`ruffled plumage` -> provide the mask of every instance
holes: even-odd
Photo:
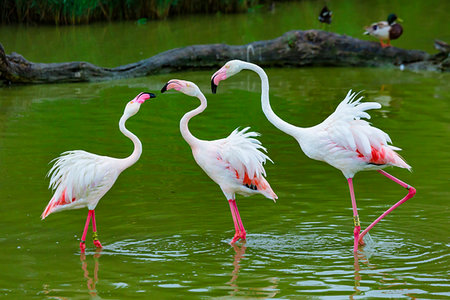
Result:
[[[220,156],[226,161],[228,161],[233,168],[237,171],[240,177],[244,177],[246,172],[250,178],[260,178],[262,175],[267,176],[263,165],[267,160],[272,161],[264,152],[267,152],[266,148],[262,146],[260,141],[255,138],[261,135],[255,132],[249,131],[250,127],[246,127],[240,131],[237,127],[228,137],[222,140],[221,146],[219,152]]]
[[[392,142],[388,134],[381,130],[370,125],[370,123],[362,119],[370,119],[370,115],[365,111],[369,110],[382,108],[380,104],[376,102],[360,102],[363,97],[356,98],[359,93],[354,93],[350,90],[345,98],[331,115],[320,124],[308,130],[310,135],[315,135],[321,138],[316,142],[321,145],[316,147],[319,151],[308,156],[325,161],[340,169],[345,173],[352,173],[365,168],[359,164],[362,163],[376,165],[392,165],[404,168],[412,169],[394,150],[402,150],[389,144]]]
[[[55,192],[48,204],[41,217],[43,219],[51,213],[57,211],[70,208],[82,208],[90,204],[95,206],[100,198],[104,195],[114,183],[118,175],[114,168],[111,167],[112,158],[98,155],[79,150],[63,152],[61,156],[55,159],[54,164],[47,175],[50,179],[49,187]]]

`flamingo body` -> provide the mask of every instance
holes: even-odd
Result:
[[[131,101],[125,107],[124,113],[119,122],[119,128],[124,135],[131,139],[135,147],[133,152],[129,157],[121,159],[98,155],[81,150],[68,151],[61,154],[61,156],[55,159],[54,164],[47,175],[51,177],[49,187],[55,192],[41,216],[42,220],[52,213],[72,209],[78,209],[87,207],[89,211],[86,223],[80,245],[81,250],[85,251],[85,240],[88,227],[92,218],[94,237],[94,244],[98,247],[102,247],[97,238],[97,234],[94,211],[99,201],[109,190],[114,184],[119,175],[138,160],[142,152],[142,144],[136,136],[125,128],[125,123],[127,119],[138,112],[141,104],[150,98],[154,98],[156,95],[149,93],[140,93]]]
[[[180,130],[184,139],[191,147],[194,159],[197,163],[211,179],[219,185],[229,202],[232,215],[236,231],[231,243],[233,243],[240,239],[246,239],[246,233],[235,202],[235,193],[247,196],[259,194],[275,201],[277,197],[264,176],[266,175],[263,165],[270,158],[264,153],[266,150],[256,138],[260,135],[256,132],[248,131],[249,127],[240,130],[236,129],[226,138],[211,141],[201,140],[193,136],[190,132],[188,126],[188,121],[194,116],[204,111],[207,105],[207,100],[201,91],[194,83],[182,80],[178,80],[174,79],[169,81],[161,90],[163,92],[172,89],[179,91],[189,96],[197,97],[201,102],[199,107],[185,114],[180,122]]]
[[[372,102],[361,103],[362,96],[356,100],[357,94],[349,91],[344,100],[339,104],[334,113],[321,123],[313,127],[307,128],[299,128],[298,132],[294,135],[304,153],[310,158],[323,161],[342,171],[346,178],[352,178],[358,171],[380,169],[390,165],[410,169],[412,168],[394,151],[401,149],[388,144],[392,142],[388,134],[377,128],[370,125],[365,119],[370,119],[370,115],[366,111],[372,109],[377,109],[381,107],[380,103]]]
[[[266,161],[271,159],[267,155],[259,150],[266,150],[256,138],[259,134],[254,132],[248,131],[248,127],[240,131],[236,128],[227,138],[210,141],[201,141],[198,146],[193,147],[192,151],[194,158],[197,163],[213,181],[219,185],[227,198],[234,198],[235,192],[244,196],[250,196],[256,194],[260,194],[275,201],[277,197],[264,177],[266,174],[263,165]]]
[[[381,108],[381,104],[374,102],[360,103],[361,97],[356,99],[358,94],[350,90],[343,101],[339,104],[334,112],[320,124],[307,128],[297,127],[283,120],[274,113],[269,102],[269,84],[267,75],[262,68],[254,64],[238,60],[233,60],[228,62],[211,77],[211,85],[213,93],[215,93],[219,82],[228,78],[246,69],[256,72],[261,77],[261,99],[262,109],[266,117],[275,127],[296,139],[305,154],[312,159],[323,161],[340,170],[347,179],[350,191],[354,218],[354,251],[356,252],[359,243],[363,244],[363,236],[377,223],[394,209],[415,195],[416,189],[380,169],[390,166],[395,166],[411,170],[410,166],[395,152],[401,149],[391,145],[392,141],[387,133],[369,124],[365,119],[371,119],[368,110]],[[361,228],[355,200],[352,179],[357,172],[365,170],[376,170],[408,190],[408,194],[379,217],[360,234]]]

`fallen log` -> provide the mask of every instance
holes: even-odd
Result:
[[[231,59],[247,60],[258,64],[263,67],[301,67],[305,66],[372,67],[386,67],[402,66],[415,70],[449,71],[448,55],[434,56],[420,50],[409,50],[393,47],[381,48],[379,43],[357,39],[349,36],[317,30],[306,31],[290,31],[279,37],[272,40],[258,41],[245,45],[233,45],[219,44],[197,45],[169,50],[138,62],[112,68],[103,68],[87,62],[46,63],[33,63],[16,53],[6,55],[3,47],[0,43],[0,82],[7,84],[23,84],[98,81],[146,76],[155,74],[189,70],[218,68],[225,62]]]

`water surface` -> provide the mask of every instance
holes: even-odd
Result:
[[[108,82],[7,87],[0,90],[0,193],[2,201],[1,219],[0,296],[13,299],[36,298],[102,299],[155,298],[239,298],[325,299],[410,298],[441,299],[449,297],[448,185],[449,181],[449,116],[450,91],[448,74],[402,72],[398,70],[341,68],[305,68],[301,69],[268,69],[272,107],[280,117],[297,126],[312,126],[326,118],[350,89],[362,90],[366,100],[381,102],[382,109],[371,112],[372,124],[388,132],[403,156],[413,168],[413,172],[393,168],[386,170],[417,188],[417,195],[392,213],[371,231],[372,240],[354,256],[352,249],[352,212],[347,183],[340,171],[306,157],[293,138],[280,132],[267,121],[260,108],[260,84],[257,75],[246,71],[220,84],[217,96],[209,92],[209,79],[214,70],[172,74]],[[150,49],[142,58],[160,51],[187,44],[219,42],[249,42],[255,39],[272,38],[293,27],[294,17],[287,18],[279,32],[264,31],[259,25],[269,18],[286,18],[281,7],[273,14],[258,13],[246,15],[181,17],[172,21],[151,22],[148,27],[137,27],[134,23],[100,24],[84,27],[36,28],[18,27],[15,32],[29,36],[27,43],[6,35],[1,43],[35,61],[87,60],[100,65],[116,65],[136,61],[140,54],[129,54],[145,47]],[[162,95],[157,92],[171,77],[195,81],[209,99],[207,111],[191,120],[190,129],[199,139],[225,138],[234,128],[249,126],[262,134],[260,138],[275,163],[266,165],[268,180],[280,199],[275,203],[260,196],[238,197],[238,205],[248,234],[247,243],[228,244],[234,232],[228,204],[220,190],[194,162],[189,147],[180,137],[178,123],[183,114],[199,104],[196,99],[172,92]],[[118,122],[126,102],[142,91],[156,92],[158,97],[145,103],[138,114],[128,121],[127,127],[141,139],[145,151],[138,163],[124,172],[96,209],[100,238],[105,247],[97,252],[89,241],[86,255],[80,255],[78,245],[87,210],[60,212],[41,222],[38,218],[51,196],[45,176],[50,167],[49,162],[63,151],[77,149],[115,157],[125,157],[132,152],[132,143],[118,131]],[[366,226],[382,212],[405,195],[405,190],[376,172],[361,172],[354,177],[355,189],[362,225]],[[386,13],[388,4],[380,3],[381,8],[366,7],[358,18],[371,20]],[[237,22],[250,31],[234,38],[222,32],[233,31]],[[308,7],[315,11],[319,3],[301,2],[288,8]],[[39,44],[33,30],[46,37],[49,47]],[[203,25],[216,18],[223,23],[218,28]],[[200,34],[188,35],[182,32],[192,25]],[[415,41],[399,40],[398,44],[419,43],[420,34]],[[299,28],[306,27],[309,21],[296,20]],[[420,1],[418,7],[425,9],[428,4]],[[72,37],[64,35],[60,31],[72,32]]]

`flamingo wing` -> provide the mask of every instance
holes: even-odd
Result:
[[[266,148],[262,146],[261,142],[255,138],[261,135],[255,132],[249,131],[249,126],[239,131],[239,129],[235,129],[227,138],[220,140],[221,144],[218,151],[219,157],[226,163],[228,168],[234,172],[233,176],[243,185],[252,190],[259,191],[268,198],[276,199],[277,197],[264,177],[266,173],[263,165],[265,164],[267,160],[274,162],[263,152],[267,152]]]
[[[49,187],[55,192],[48,204],[41,217],[43,219],[51,213],[58,210],[69,208],[80,208],[88,205],[89,200],[94,200],[98,201],[112,185],[117,177],[117,174],[111,164],[112,159],[108,157],[97,155],[80,150],[63,152],[62,155],[56,159],[54,164],[47,175],[50,179]]]
[[[392,142],[388,134],[381,130],[370,125],[370,123],[362,119],[370,119],[370,115],[366,111],[368,110],[381,108],[381,104],[374,102],[367,102],[361,103],[362,96],[357,99],[358,93],[354,93],[350,90],[344,100],[339,104],[334,113],[329,116],[325,121],[318,125],[326,134],[328,142],[327,149],[329,153],[335,153],[339,152],[344,156],[355,156],[368,163],[381,165],[386,164],[390,164],[410,169],[410,166],[394,151],[402,149],[389,145]]]

